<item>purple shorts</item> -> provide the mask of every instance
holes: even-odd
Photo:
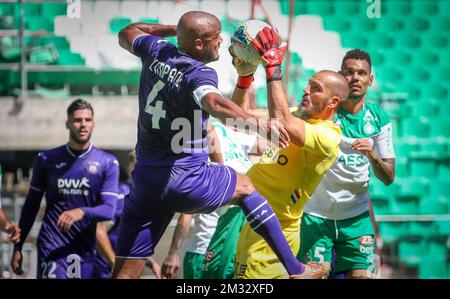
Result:
[[[136,166],[132,174],[132,181],[130,193],[125,201],[124,211],[119,226],[119,233],[116,256],[123,258],[131,258],[141,259],[149,257],[153,254],[154,249],[175,213],[210,213],[231,200],[236,186],[237,175],[235,170],[222,164],[208,163],[203,163],[199,165],[179,166]]]

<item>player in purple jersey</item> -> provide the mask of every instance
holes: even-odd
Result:
[[[154,249],[170,221],[175,213],[210,213],[220,206],[227,204],[240,205],[253,229],[265,239],[283,263],[290,275],[304,272],[303,264],[296,260],[281,230],[280,224],[268,202],[255,189],[249,178],[224,165],[207,163],[207,142],[206,124],[210,114],[225,124],[227,119],[256,120],[255,116],[246,112],[233,102],[224,98],[218,89],[217,73],[205,64],[219,59],[218,50],[222,41],[220,21],[211,14],[196,11],[184,13],[177,26],[140,23],[131,24],[119,32],[119,44],[125,49],[141,58],[143,64],[140,81],[137,156],[137,163],[132,175],[132,182],[129,197],[126,201],[119,228],[118,247],[113,278],[140,278],[146,259],[153,254]],[[288,145],[289,139],[284,129],[273,122],[265,122],[266,137],[275,132],[281,137],[279,144],[282,148]],[[178,48],[162,38],[177,35]],[[264,122],[257,122],[258,126],[264,126]],[[237,88],[234,93],[243,92]]]
[[[118,163],[115,157],[95,147],[90,141],[91,134],[95,125],[93,118],[94,111],[89,103],[82,99],[78,99],[71,103],[67,110],[67,116],[66,127],[69,131],[69,140],[67,144],[46,151],[40,152],[33,168],[33,173],[28,194],[22,209],[19,225],[23,233],[18,244],[16,244],[11,262],[12,269],[19,276],[22,272],[21,266],[22,260],[21,248],[34,222],[44,193],[46,200],[46,208],[37,242],[38,256],[37,278],[91,278],[95,251],[96,225],[97,221],[109,220],[113,218],[118,189],[119,172]]]

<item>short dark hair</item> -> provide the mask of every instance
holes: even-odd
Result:
[[[90,103],[83,99],[79,98],[78,98],[71,103],[67,109],[67,115],[68,117],[73,114],[76,110],[87,109],[91,110],[93,115],[94,113],[94,111]]]
[[[371,61],[369,53],[363,50],[356,48],[358,49],[354,49],[347,51],[342,61],[342,65],[347,59],[366,60],[368,63],[371,70]]]

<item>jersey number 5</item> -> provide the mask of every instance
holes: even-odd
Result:
[[[163,108],[163,103],[160,99],[156,101],[154,106],[152,106],[153,103],[160,90],[164,89],[165,83],[160,80],[158,80],[158,82],[154,85],[152,89],[148,95],[146,104],[145,108],[145,112],[150,114],[152,117],[152,128],[155,129],[160,129],[159,122],[161,118],[165,118],[166,114],[166,112]]]

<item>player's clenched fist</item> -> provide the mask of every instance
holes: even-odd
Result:
[[[267,81],[280,80],[282,79],[281,65],[284,58],[285,53],[287,49],[287,43],[282,42],[276,29],[274,28],[264,27],[258,34],[259,40],[255,38],[251,41],[254,47],[261,56],[266,72],[266,77]]]

